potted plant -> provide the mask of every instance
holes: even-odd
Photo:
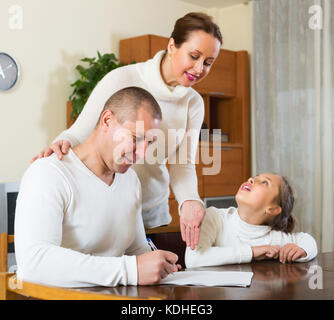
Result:
[[[88,98],[93,90],[97,84],[106,74],[112,70],[125,65],[124,63],[118,61],[117,57],[112,53],[107,53],[102,55],[98,50],[97,53],[97,57],[89,58],[86,57],[80,60],[83,62],[88,63],[88,66],[77,65],[75,68],[80,74],[80,78],[70,85],[74,88],[69,98],[67,105],[67,127],[69,127],[75,120],[81,112]]]

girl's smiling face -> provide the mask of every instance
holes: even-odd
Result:
[[[247,208],[253,212],[266,213],[271,207],[279,205],[275,201],[275,200],[279,194],[280,184],[281,186],[281,180],[280,176],[270,173],[264,173],[256,176],[252,178],[249,178],[247,182],[243,183],[240,187],[236,195],[236,201],[238,205],[244,208]]]
[[[162,76],[166,84],[172,86],[181,85],[187,87],[192,86],[202,80],[209,72],[213,64],[219,53],[221,44],[215,37],[201,30],[196,31],[192,31],[189,36],[188,40],[180,45],[180,47],[176,48],[173,37],[170,40],[168,46],[168,51],[163,61],[162,68]]]

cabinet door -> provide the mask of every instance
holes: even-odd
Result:
[[[169,40],[168,38],[152,35],[150,37],[150,58],[153,58],[154,56],[158,51],[167,49],[168,42]]]
[[[126,63],[137,62],[135,63],[147,61],[149,59],[153,58],[156,53],[161,50],[167,49],[167,45],[169,39],[164,37],[152,35],[146,35],[142,36],[120,40],[120,61]]]
[[[220,147],[221,165],[220,172],[215,175],[207,175],[203,174],[204,190],[204,197],[215,197],[231,195],[235,195],[243,181],[243,162],[242,160],[243,152],[242,148],[228,148]],[[202,167],[211,167],[211,165],[206,165]],[[214,159],[214,161],[219,161],[219,159]],[[213,154],[212,149],[210,154]]]
[[[221,49],[219,54],[210,71],[207,77],[193,87],[193,88],[202,93],[212,93],[216,92],[223,93],[228,96],[234,96],[236,91],[235,85],[236,81],[236,53],[233,51],[225,50]]]

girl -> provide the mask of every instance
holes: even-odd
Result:
[[[222,42],[222,38],[219,28],[208,15],[201,13],[190,13],[177,20],[166,50],[158,52],[152,59],[142,63],[122,67],[112,71],[103,78],[92,92],[82,112],[72,127],[59,135],[53,144],[45,149],[32,160],[47,156],[54,152],[58,155],[59,159],[72,148],[83,141],[93,130],[103,107],[110,95],[122,88],[132,86],[137,86],[145,89],[153,95],[161,107],[162,115],[161,127],[167,139],[169,129],[184,130],[184,136],[179,142],[168,146],[170,154],[178,152],[187,141],[185,137],[190,136],[192,141],[197,142],[188,149],[185,164],[171,164],[169,173],[165,165],[167,158],[156,164],[138,164],[133,166],[141,182],[143,198],[143,219],[146,229],[169,224],[171,220],[168,207],[169,187],[170,182],[179,205],[181,231],[183,240],[194,249],[198,242],[201,223],[205,213],[204,205],[198,194],[195,162],[198,137],[204,116],[204,105],[202,97],[191,87],[206,77],[219,53]],[[180,158],[176,154],[175,159]]]
[[[258,175],[242,184],[236,195],[237,208],[219,209],[212,207],[208,208],[203,223],[199,243],[195,250],[187,247],[185,257],[185,263],[187,267],[211,266],[228,264],[247,263],[253,260],[278,259],[283,263],[288,262],[305,262],[314,258],[317,254],[317,247],[314,238],[306,233],[291,233],[295,225],[295,221],[291,213],[294,205],[294,195],[287,179],[276,174],[268,173]]]

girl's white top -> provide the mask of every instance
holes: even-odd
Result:
[[[248,224],[240,218],[237,208],[231,207],[227,209],[220,209],[213,207],[207,209],[201,230],[199,244],[195,250],[191,250],[188,246],[186,250],[185,261],[187,267],[212,266],[230,264],[249,263],[252,259],[252,251],[251,247],[255,246],[272,245],[280,245],[281,247],[289,243],[293,243],[304,249],[307,254],[306,257],[298,259],[297,262],[305,262],[314,258],[317,254],[317,246],[315,240],[311,235],[302,232],[296,233],[286,233],[279,231],[272,230],[270,226]]]
[[[204,116],[204,104],[200,94],[190,87],[176,86],[172,91],[163,81],[160,71],[160,63],[165,51],[160,51],[151,59],[145,62],[126,66],[116,69],[107,74],[97,85],[90,96],[82,112],[73,125],[58,136],[55,141],[63,139],[70,141],[72,147],[84,141],[94,129],[105,103],[112,94],[125,87],[134,86],[144,88],[152,94],[159,104],[162,112],[161,131],[157,141],[150,146],[147,151],[148,157],[144,164],[137,164],[133,165],[142,185],[143,201],[143,219],[146,228],[170,223],[170,215],[161,214],[145,216],[145,212],[160,205],[168,200],[170,182],[180,208],[184,200],[197,200],[202,202],[198,194],[197,178],[195,168],[197,148],[200,130]],[[171,164],[169,174],[165,164],[167,160]],[[152,158],[156,160],[152,165]]]

